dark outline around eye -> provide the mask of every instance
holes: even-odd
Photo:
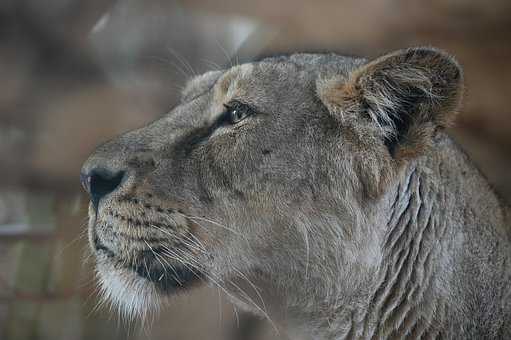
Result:
[[[232,123],[229,118],[229,111],[235,105],[241,106],[247,110],[247,114],[242,120],[248,117],[257,113],[259,113],[250,106],[250,105],[242,103],[238,101],[232,101],[227,104],[223,104],[226,110],[223,112],[211,126],[204,128],[200,135],[195,138],[189,142],[189,147],[193,147],[193,146],[201,143],[209,139],[209,137],[213,134],[215,130],[222,126],[227,124],[234,125],[240,121]]]
[[[232,101],[228,103],[222,105],[225,107],[225,111],[222,115],[222,121],[230,124],[234,125],[244,120],[255,113],[255,111],[250,105],[237,101]],[[233,110],[236,110],[241,113],[241,117],[233,117]]]

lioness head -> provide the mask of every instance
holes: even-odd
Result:
[[[181,102],[166,116],[144,127],[127,133],[99,147],[83,166],[82,181],[91,198],[89,213],[89,240],[97,261],[97,269],[102,287],[107,297],[124,308],[127,313],[143,314],[172,294],[206,283],[219,286],[238,303],[261,313],[287,305],[289,314],[300,305],[301,297],[317,297],[318,305],[339,291],[353,301],[365,291],[381,261],[381,243],[384,227],[378,224],[379,202],[407,162],[429,150],[436,132],[451,122],[460,99],[461,72],[456,62],[445,53],[428,47],[396,51],[372,61],[329,54],[301,54],[271,58],[205,74],[191,80],[185,88]]]

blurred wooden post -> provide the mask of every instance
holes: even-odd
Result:
[[[79,290],[81,285],[80,278],[82,266],[82,257],[83,243],[77,238],[83,227],[82,223],[86,214],[84,209],[80,209],[80,203],[79,196],[71,197],[65,195],[55,198],[55,231],[56,237],[53,248],[49,278],[46,291],[55,299],[50,299],[42,304],[37,330],[39,339],[56,340],[81,340],[82,332],[81,298]]]
[[[17,292],[22,292],[23,298],[15,299],[10,303],[6,331],[6,339],[24,340],[33,339],[37,336],[36,331],[37,319],[39,315],[41,302],[35,298],[44,294],[48,278],[48,270],[50,262],[51,246],[50,242],[37,242],[37,235],[43,235],[54,231],[53,196],[45,194],[30,194],[27,198],[27,210],[26,231],[27,240],[20,239],[16,245],[17,259],[16,272],[14,276],[13,289]]]

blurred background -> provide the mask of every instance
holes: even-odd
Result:
[[[214,289],[205,288],[188,296],[178,297],[150,327],[124,323],[106,308],[95,308],[98,302],[91,264],[83,260],[86,254],[85,226],[87,200],[80,187],[78,177],[81,164],[96,145],[126,130],[141,126],[169,111],[175,104],[186,78],[210,69],[221,68],[267,54],[297,51],[333,51],[347,55],[376,56],[389,50],[418,45],[431,45],[445,49],[456,56],[465,69],[466,95],[462,112],[452,134],[465,148],[501,194],[509,199],[511,195],[511,63],[511,2],[507,0],[335,0],[265,0],[251,1],[229,0],[188,1],[158,0],[0,0],[0,339],[50,339],[54,340],[107,339],[278,339],[263,325],[252,332],[255,321],[240,314],[240,329],[231,305]]]

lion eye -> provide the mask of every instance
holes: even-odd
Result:
[[[225,113],[226,119],[230,124],[235,124],[243,120],[254,113],[254,110],[248,105],[237,101],[233,101],[228,104],[224,104],[225,109],[226,109]]]

